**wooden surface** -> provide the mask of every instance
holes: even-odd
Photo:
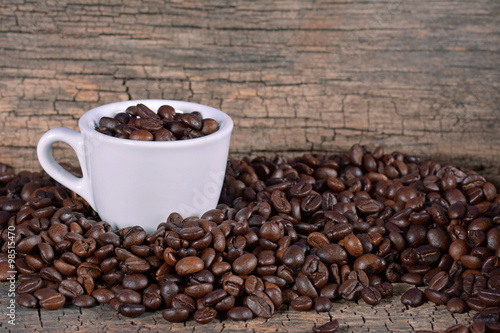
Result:
[[[403,1],[313,1],[305,0],[259,1],[195,0],[163,2],[131,0],[53,1],[3,0],[0,7],[0,160],[21,169],[39,170],[34,146],[47,129],[61,126],[76,128],[79,117],[88,109],[106,103],[130,99],[157,98],[187,100],[220,108],[232,116],[235,122],[231,148],[232,156],[284,153],[296,155],[303,152],[341,152],[355,143],[384,146],[389,151],[398,150],[486,170],[488,174],[497,175],[500,162],[500,109],[500,4],[497,0]],[[72,160],[72,152],[60,144],[54,153],[62,160]]]
[[[496,0],[404,1],[312,1],[306,0],[258,1],[220,0],[202,1],[76,0],[52,1],[5,0],[0,2],[0,161],[21,169],[39,170],[35,148],[40,136],[49,129],[62,126],[77,129],[77,121],[86,110],[107,103],[131,99],[157,98],[185,100],[217,107],[228,113],[235,122],[231,146],[232,157],[281,154],[296,156],[304,152],[343,152],[355,143],[384,146],[388,153],[395,150],[475,168],[499,185],[500,143],[500,14],[500,2]],[[106,306],[81,311],[72,307],[54,312],[17,309],[18,326],[13,329],[5,320],[6,284],[0,284],[0,326],[1,330],[76,331],[154,331],[235,332],[260,331],[307,332],[314,323],[328,320],[329,314],[282,312],[267,321],[257,319],[243,324],[225,320],[203,326],[192,322],[170,326],[157,312],[135,319],[124,318]],[[337,303],[330,314],[341,322],[341,332],[406,332],[418,329],[441,329],[470,319],[469,315],[451,315],[443,308],[429,305],[416,309],[407,309],[394,297],[373,308],[363,304]],[[60,161],[74,162],[74,153],[64,145],[58,145],[54,152]]]
[[[91,332],[202,332],[238,333],[257,332],[261,333],[268,332],[298,333],[311,332],[314,324],[320,325],[333,318],[339,321],[338,333],[399,332],[409,333],[419,330],[430,330],[443,331],[450,326],[457,324],[469,324],[474,312],[463,314],[450,314],[444,306],[434,306],[431,302],[415,309],[410,309],[400,303],[400,295],[410,287],[404,284],[395,284],[395,295],[384,300],[378,305],[373,307],[367,305],[361,300],[357,302],[335,301],[331,311],[327,313],[319,313],[314,311],[300,312],[293,310],[288,310],[283,306],[278,313],[269,319],[257,318],[242,322],[237,322],[227,319],[223,320],[219,318],[205,325],[199,324],[192,320],[185,323],[170,323],[164,320],[160,312],[146,313],[140,317],[131,319],[119,314],[108,305],[102,305],[87,309],[82,309],[69,305],[56,311],[16,308],[16,327],[8,325],[4,310],[0,311],[0,332]],[[3,309],[8,300],[6,284],[2,283],[0,287],[0,305]]]

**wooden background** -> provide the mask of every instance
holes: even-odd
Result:
[[[2,0],[0,6],[0,160],[20,169],[39,170],[35,149],[38,139],[46,130],[61,126],[77,128],[77,120],[86,110],[106,103],[130,99],[158,98],[186,100],[220,108],[235,120],[231,151],[233,157],[280,153],[295,156],[303,152],[340,152],[356,143],[385,146],[386,151],[398,150],[479,169],[497,177],[500,160],[500,93],[500,2],[496,0],[407,1],[393,0],[376,1],[342,0],[338,1],[280,0],[276,1],[194,0],[163,1],[147,0],[72,0],[56,1]],[[58,145],[54,154],[62,161],[72,161],[73,153],[65,145]]]
[[[356,142],[370,146],[383,145],[388,152],[396,150],[478,169],[499,185],[500,143],[500,2],[496,0],[405,1],[395,0],[284,1],[200,0],[157,1],[153,0],[2,0],[0,4],[0,161],[20,169],[39,170],[35,149],[38,139],[46,130],[62,126],[77,129],[77,121],[86,110],[107,103],[131,99],[159,98],[185,100],[220,108],[235,120],[231,146],[231,157],[281,154],[296,156],[304,152],[342,152]],[[342,304],[330,313],[340,319],[342,332],[381,331],[407,332],[419,329],[444,329],[452,324],[470,321],[470,315],[455,316],[430,305],[414,310],[404,308],[396,297],[374,308],[361,304]],[[108,308],[85,310],[70,308],[57,312],[18,310],[18,325],[14,330],[6,324],[5,309],[0,311],[0,328],[12,331],[20,329],[45,331],[55,329],[91,331],[103,324],[102,330],[156,330],[156,326],[170,329],[158,313],[133,320],[126,319]],[[242,325],[222,321],[203,328],[191,322],[186,325],[193,331],[278,330],[293,332],[309,330],[313,323],[328,320],[329,314],[308,313],[301,315],[294,311],[280,313],[269,321],[255,320]],[[74,153],[61,143],[54,152],[60,161],[74,162]],[[6,286],[2,285],[0,290],[2,309],[6,302]],[[173,325],[171,331],[185,330],[184,325]]]

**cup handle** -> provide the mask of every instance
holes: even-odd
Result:
[[[42,167],[50,176],[61,184],[78,194],[86,200],[94,210],[96,209],[90,185],[90,180],[88,177],[83,138],[82,134],[74,130],[62,127],[49,130],[40,138],[37,147],[37,151],[38,159]],[[79,161],[83,176],[82,178],[76,177],[66,170],[58,163],[55,160],[52,153],[52,145],[56,142],[63,142],[69,144],[75,151]]]

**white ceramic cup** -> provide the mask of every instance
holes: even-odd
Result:
[[[102,220],[108,222],[115,228],[139,225],[147,231],[154,231],[159,223],[164,222],[170,213],[177,212],[184,217],[201,215],[206,211],[216,207],[222,187],[227,162],[231,132],[234,124],[228,115],[214,108],[198,104],[180,101],[166,100],[133,100],[100,106],[85,113],[78,122],[81,133],[67,128],[54,128],[44,134],[38,142],[37,151],[39,161],[44,170],[57,181],[83,197],[100,216]],[[105,135],[94,130],[102,116],[111,117],[137,103],[142,103],[155,111],[162,105],[166,104],[175,108],[177,112],[188,112],[199,111],[204,118],[214,118],[219,124],[219,130],[212,134],[194,139],[164,142],[128,140]],[[83,174],[82,178],[75,177],[57,163],[52,154],[52,145],[59,141],[69,144],[76,152]]]

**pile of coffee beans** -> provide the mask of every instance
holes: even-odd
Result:
[[[107,135],[125,139],[145,141],[170,141],[192,139],[208,135],[216,132],[219,128],[217,121],[211,118],[204,118],[200,112],[196,111],[189,113],[184,113],[176,112],[172,106],[166,105],[160,106],[156,113],[144,104],[136,104],[138,105],[128,107],[124,112],[117,113],[113,118],[109,117],[102,117],[95,129],[99,132]]]
[[[416,286],[401,296],[401,303],[413,308],[429,301],[457,314],[470,310],[478,311],[470,327],[455,325],[445,332],[499,332],[500,325],[500,198],[495,187],[475,171],[424,160],[416,156],[355,145],[347,152],[335,155],[304,155],[291,160],[278,156],[272,159],[263,157],[229,160],[219,206],[198,217],[183,217],[174,212],[151,234],[136,226],[113,231],[109,224],[101,220],[83,199],[57,184],[43,172],[12,172],[4,165],[0,165],[0,227],[2,231],[0,262],[0,279],[5,280],[9,269],[8,247],[16,246],[15,268],[18,272],[17,303],[24,307],[54,310],[66,306],[89,307],[106,302],[123,316],[136,317],[147,311],[161,311],[164,318],[172,323],[193,319],[202,324],[215,319],[249,320],[254,317],[270,318],[280,307],[288,307],[297,311],[330,311],[336,300],[361,301],[374,306],[393,293],[393,283],[402,282]],[[314,332],[335,332],[339,321],[334,320],[312,328]]]

